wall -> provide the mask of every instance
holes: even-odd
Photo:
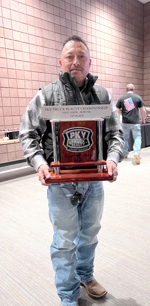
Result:
[[[144,5],[144,91],[143,96],[145,105],[150,107],[150,2],[149,2]]]
[[[0,5],[0,67],[1,71],[0,78],[1,89],[0,94],[1,98],[0,103],[0,139],[4,136],[4,129],[10,129],[19,128],[20,121],[27,104],[37,92],[38,88],[58,78],[59,67],[58,63],[62,41],[70,35],[75,34],[82,36],[87,42],[91,51],[92,62],[91,73],[98,75],[98,83],[107,88],[116,102],[120,95],[124,94],[127,83],[132,82],[135,84],[137,93],[143,96],[143,63],[144,47],[143,32],[144,28],[143,21],[143,11],[144,5],[140,2],[136,0],[72,0],[49,0],[45,1],[33,0],[1,0]],[[21,148],[19,143],[13,143],[11,147],[6,144],[0,145],[0,162],[6,162],[14,159],[20,159],[23,157]],[[147,41],[147,34],[144,39]]]

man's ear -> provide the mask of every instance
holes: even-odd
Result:
[[[62,63],[60,59],[59,62],[60,66],[62,66]]]
[[[91,58],[89,61],[89,68],[91,65]]]

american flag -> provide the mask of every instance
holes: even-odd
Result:
[[[135,105],[131,97],[129,98],[125,100],[124,99],[124,104],[126,108],[127,111],[129,111],[135,108]]]

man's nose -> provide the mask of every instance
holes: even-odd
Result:
[[[73,64],[76,65],[80,65],[80,63],[78,57],[75,57],[74,60]]]

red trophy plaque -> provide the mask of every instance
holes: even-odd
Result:
[[[111,112],[111,105],[75,105],[71,106],[53,106],[43,107],[42,114],[45,119],[51,119],[53,140],[54,160],[50,165],[52,169],[50,173],[50,178],[46,182],[47,184],[56,183],[72,182],[73,183],[93,181],[109,181],[113,180],[113,176],[109,176],[108,173],[105,160],[102,157],[102,122],[104,117],[110,116]],[[57,123],[58,137],[56,137],[55,128]]]

